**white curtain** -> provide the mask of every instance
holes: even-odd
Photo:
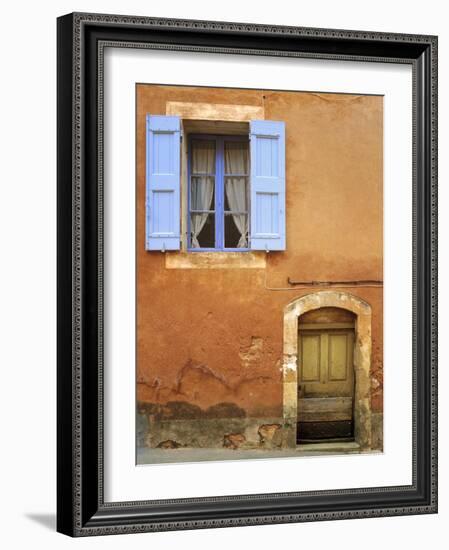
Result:
[[[226,177],[225,182],[225,190],[230,210],[237,213],[231,215],[236,227],[240,234],[240,237],[237,246],[239,248],[247,248],[248,244],[248,215],[240,212],[247,212],[247,177],[240,175],[248,173],[248,148],[247,144],[238,142],[227,142],[225,145],[225,174],[239,174],[241,177]]]
[[[207,141],[198,140],[192,144],[191,191],[191,210],[212,210],[212,203],[214,194],[215,178],[203,174],[211,174],[215,173],[215,143]],[[191,246],[194,248],[200,248],[198,237],[204,226],[209,215],[208,213],[191,213]]]

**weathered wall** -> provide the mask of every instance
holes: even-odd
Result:
[[[373,96],[137,85],[137,397],[143,417],[142,433],[146,433],[146,422],[201,420],[216,418],[249,418],[268,424],[282,417],[282,361],[283,309],[287,303],[315,289],[309,288],[288,288],[287,278],[304,281],[382,280],[382,208],[382,97]],[[227,269],[166,269],[166,254],[145,251],[145,114],[166,114],[166,101],[190,101],[264,106],[266,119],[286,121],[286,183],[287,251],[268,253],[265,268]],[[372,308],[372,413],[381,413],[382,406],[382,287],[347,286],[343,289],[368,302]],[[157,445],[152,439],[146,444]]]

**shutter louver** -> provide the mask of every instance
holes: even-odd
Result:
[[[252,120],[250,124],[251,183],[251,214],[250,249],[255,250],[285,250],[286,246],[285,223],[285,122],[262,120]]]
[[[180,250],[180,118],[176,116],[169,116],[147,115],[146,132],[146,235],[145,246],[146,250]]]

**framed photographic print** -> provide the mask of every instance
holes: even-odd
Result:
[[[58,531],[79,536],[437,512],[436,349],[437,37],[79,13],[58,18]]]

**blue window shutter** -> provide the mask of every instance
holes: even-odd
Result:
[[[180,250],[180,118],[176,116],[159,116],[147,115],[146,132],[146,231],[145,250]]]
[[[285,223],[285,123],[281,122],[265,120],[252,120],[250,124],[251,183],[251,216],[250,249],[255,250],[285,250],[286,246]]]

